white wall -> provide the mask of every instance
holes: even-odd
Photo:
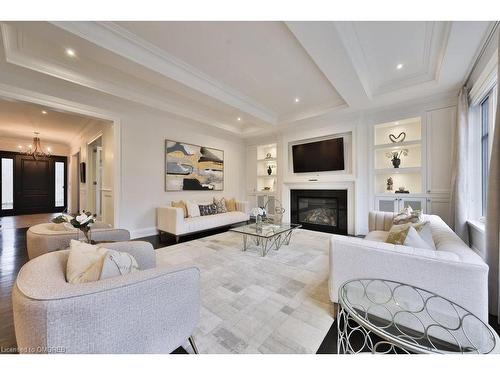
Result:
[[[245,171],[245,152],[243,140],[232,137],[225,137],[202,125],[165,115],[149,113],[137,113],[132,116],[122,117],[122,193],[121,226],[127,228],[133,228],[139,236],[153,232],[156,225],[156,207],[169,205],[172,200],[189,199],[200,201],[212,200],[213,195],[243,199]],[[164,150],[165,138],[224,150],[224,192],[201,191],[183,192],[165,192],[165,171]]]
[[[103,113],[106,119],[118,119],[118,145],[114,145],[114,151],[110,158],[119,170],[113,175],[119,177],[119,181],[113,181],[114,188],[113,195],[119,198],[117,206],[113,208],[117,214],[116,225],[130,230],[134,238],[156,233],[156,207],[169,204],[172,200],[185,199],[207,200],[216,195],[242,199],[244,195],[245,169],[245,154],[244,141],[221,130],[177,117],[158,110],[133,103],[83,87],[4,62],[4,57],[0,55],[0,90],[3,95],[17,98],[22,97],[26,101],[47,102],[59,103],[67,110],[74,107],[74,111],[82,114]],[[164,142],[166,138],[192,143],[224,150],[225,166],[224,192],[165,192],[164,181],[165,172],[164,161]],[[112,134],[117,135],[115,129]]]

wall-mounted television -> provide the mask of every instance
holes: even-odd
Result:
[[[344,146],[343,137],[295,145],[292,146],[293,168],[293,173],[323,172],[326,171],[337,171],[345,169],[344,156]]]

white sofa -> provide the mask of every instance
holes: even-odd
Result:
[[[177,243],[181,236],[205,231],[216,228],[229,226],[235,224],[245,222],[250,219],[249,214],[248,202],[242,201],[236,201],[236,211],[204,216],[185,218],[183,209],[176,207],[161,207],[157,208],[157,228],[161,234],[166,233],[175,236]]]
[[[346,281],[361,278],[378,278],[402,282],[431,291],[448,299],[467,309],[485,322],[488,322],[488,267],[481,257],[466,245],[444,222],[438,215],[424,215],[424,220],[430,221],[433,239],[437,250],[422,249],[384,243],[392,224],[394,214],[382,212],[369,212],[369,232],[365,239],[335,235],[330,238],[330,268],[329,289],[331,302],[338,302],[339,287]]]

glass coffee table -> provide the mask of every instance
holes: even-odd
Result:
[[[258,225],[254,223],[247,225],[231,228],[230,231],[242,234],[243,240],[243,251],[246,251],[248,247],[248,237],[253,238],[255,245],[261,248],[261,255],[264,256],[274,247],[276,251],[283,245],[289,245],[293,230],[301,227],[301,224],[279,224],[263,223]]]
[[[358,279],[344,283],[339,290],[339,308],[337,316],[338,337],[337,350],[339,354],[348,354],[365,352],[398,354],[403,353],[438,353],[442,354],[471,353],[487,354],[500,352],[499,337],[492,328],[466,309],[434,293],[409,285],[388,280],[370,279]]]

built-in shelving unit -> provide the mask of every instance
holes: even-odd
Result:
[[[421,118],[417,117],[376,125],[375,124],[374,135],[374,187],[376,195],[381,195],[394,194],[399,187],[403,187],[412,194],[422,194],[422,131]],[[393,167],[392,156],[395,153],[399,153],[401,162],[398,168]],[[393,181],[393,190],[387,190],[387,181],[391,177]]]
[[[277,187],[277,173],[278,169],[277,154],[277,146],[276,142],[271,144],[261,145],[257,146],[257,172],[256,170],[257,180],[256,193],[275,194]],[[268,171],[270,167],[271,172],[269,175]]]

